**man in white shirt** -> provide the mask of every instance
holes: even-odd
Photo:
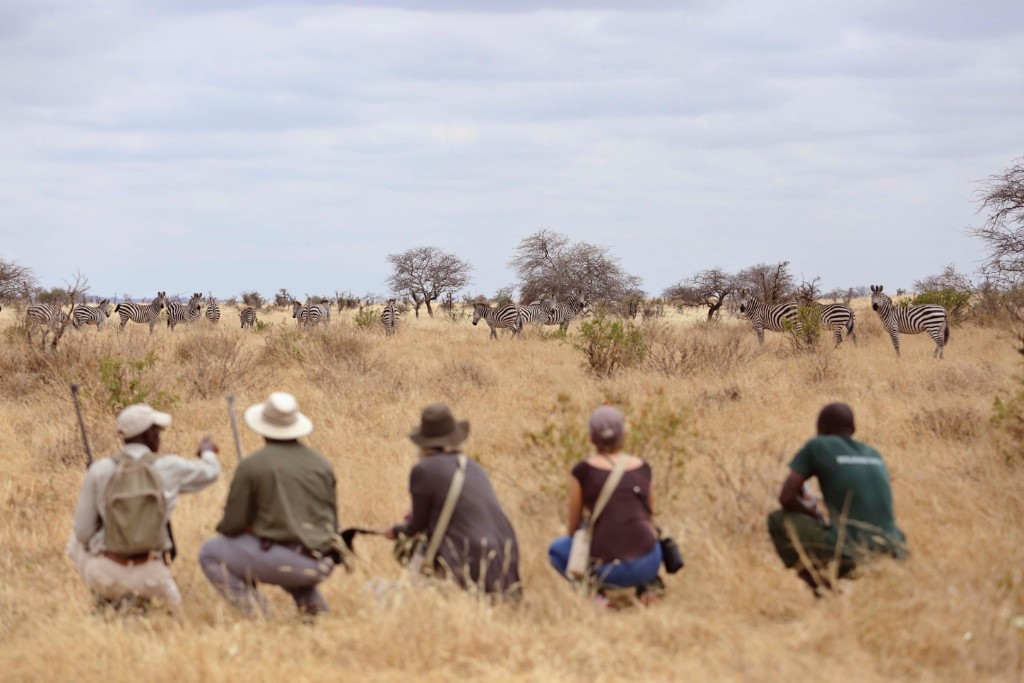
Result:
[[[125,445],[118,455],[97,461],[88,469],[81,491],[75,514],[72,537],[68,545],[68,553],[86,584],[101,601],[115,602],[131,596],[148,600],[159,599],[174,613],[181,610],[181,596],[165,559],[172,546],[167,525],[180,493],[195,493],[212,484],[220,475],[220,465],[216,454],[220,451],[209,435],[204,437],[197,448],[198,460],[188,460],[176,455],[165,455],[152,461],[152,467],[160,481],[165,505],[162,547],[153,551],[132,555],[119,555],[106,548],[104,533],[108,513],[106,495],[107,487],[117,468],[117,459],[136,462],[159,451],[161,432],[171,424],[171,416],[141,404],[125,407],[117,417],[117,427]]]

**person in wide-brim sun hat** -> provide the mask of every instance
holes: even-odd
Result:
[[[469,420],[456,420],[449,407],[443,403],[432,403],[425,407],[421,415],[421,423],[409,433],[409,438],[417,445],[424,449],[454,449],[465,441],[469,433]]]
[[[294,396],[286,392],[272,392],[265,402],[248,407],[244,414],[245,423],[254,431],[268,439],[277,440],[292,440],[306,436],[313,431],[312,421],[298,410],[298,405]]]

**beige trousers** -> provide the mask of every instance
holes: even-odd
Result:
[[[133,565],[122,565],[104,556],[90,554],[82,544],[73,538],[69,542],[67,550],[69,556],[89,589],[102,598],[113,601],[131,595],[153,600],[162,600],[171,611],[177,613],[181,611],[181,596],[168,566],[161,561],[157,560]]]

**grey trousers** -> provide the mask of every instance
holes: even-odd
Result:
[[[255,607],[265,612],[267,607],[265,599],[257,590],[258,583],[263,583],[280,586],[291,595],[301,611],[315,613],[327,611],[326,602],[316,586],[331,574],[335,565],[330,558],[313,559],[286,546],[273,544],[264,551],[259,538],[249,534],[231,538],[218,536],[206,542],[201,548],[199,560],[203,573],[216,589],[234,605],[245,612],[251,612]]]

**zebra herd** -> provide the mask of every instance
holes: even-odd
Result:
[[[514,338],[527,324],[542,325],[559,325],[561,332],[567,331],[570,322],[581,314],[588,304],[582,291],[578,290],[559,303],[550,299],[525,305],[511,303],[494,309],[485,303],[479,302],[474,305],[472,324],[476,326],[481,319],[488,323],[490,330],[490,339],[497,339],[497,328],[510,329]]]
[[[883,287],[871,285],[871,305],[889,334],[896,353],[900,354],[899,333],[910,334],[927,333],[937,345],[932,357],[943,358],[943,350],[949,338],[949,321],[947,311],[941,306],[932,304],[903,306],[896,306],[888,295],[883,293]],[[791,331],[798,335],[802,334],[803,327],[798,314],[798,304],[793,302],[771,305],[764,304],[749,292],[741,291],[741,301],[739,309],[752,323],[761,346],[764,347],[764,330],[783,332]],[[833,332],[836,346],[842,342],[843,330],[856,343],[853,309],[844,304],[823,304],[808,300],[803,304],[816,311],[822,327]]]
[[[564,333],[571,321],[582,314],[588,303],[583,291],[577,290],[560,302],[550,299],[525,305],[512,303],[497,307],[482,302],[474,303],[472,321],[474,326],[484,319],[490,330],[490,339],[497,339],[497,328],[508,329],[516,337],[526,325],[558,325]],[[889,334],[895,351],[900,355],[899,334],[927,333],[937,345],[932,356],[941,359],[950,334],[948,313],[942,306],[931,304],[924,305],[898,306],[883,291],[883,287],[872,285],[871,305]],[[54,348],[67,323],[78,329],[92,324],[101,332],[111,313],[109,299],[104,299],[96,306],[76,304],[70,314],[51,304],[32,304],[26,311],[26,328],[31,343],[33,327],[43,328],[42,345],[52,333]],[[187,303],[168,302],[166,292],[160,291],[150,303],[119,303],[112,309],[120,318],[119,332],[130,322],[148,325],[151,335],[163,309],[167,310],[167,326],[173,331],[178,324],[194,323],[202,316],[202,293],[193,293]],[[764,347],[764,331],[793,332],[800,336],[803,330],[796,301],[767,305],[745,290],[740,292],[739,311],[751,321],[760,345]],[[822,327],[832,332],[836,347],[842,343],[844,334],[856,343],[854,311],[846,304],[823,304],[807,299],[803,304],[815,311]],[[292,315],[300,328],[310,328],[329,323],[331,310],[326,299],[315,303],[302,304],[292,300]],[[387,337],[397,333],[400,315],[395,299],[389,299],[379,316]],[[238,312],[242,329],[254,329],[257,323],[257,310],[252,306],[246,306]],[[212,299],[207,302],[205,318],[214,325],[220,321],[220,306]]]

